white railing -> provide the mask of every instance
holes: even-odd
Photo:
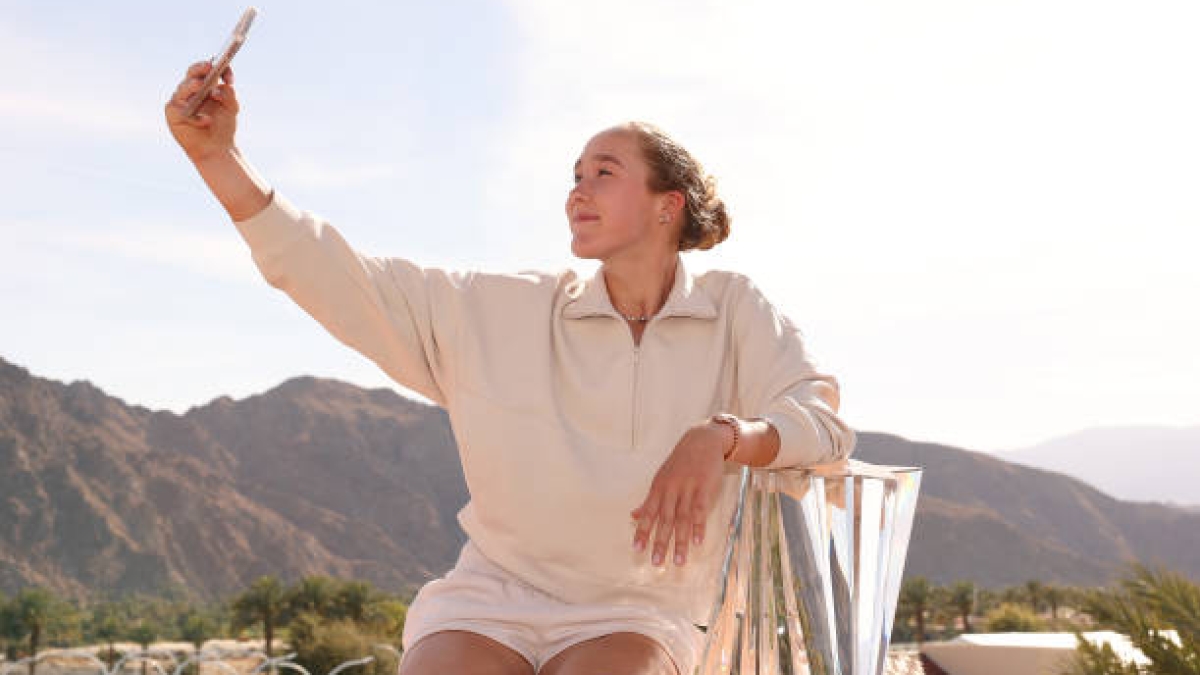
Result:
[[[182,675],[188,666],[212,665],[224,671],[228,675],[241,675],[242,671],[230,665],[229,660],[242,660],[255,657],[262,661],[247,675],[261,675],[265,672],[276,673],[281,670],[291,671],[300,675],[314,675],[295,661],[296,653],[270,658],[258,650],[225,651],[217,649],[206,649],[195,653],[181,661],[168,651],[160,650],[141,650],[127,653],[109,667],[93,653],[80,650],[55,650],[43,652],[34,657],[27,657],[16,661],[0,663],[0,675],[21,675],[32,664],[39,664],[52,659],[80,659],[95,667],[100,675],[119,675],[129,665],[143,663],[154,669],[157,675],[169,675],[160,661],[168,661],[172,667],[170,675]],[[376,659],[374,654],[341,662],[324,675],[339,675],[348,669],[373,663]],[[389,644],[374,644],[371,649],[387,652],[399,659],[402,653]]]

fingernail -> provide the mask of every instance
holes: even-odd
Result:
[[[698,546],[702,543],[702,539],[701,535],[697,534],[695,534],[693,538],[693,543]]]
[[[645,546],[644,542],[640,540],[635,540],[633,545],[635,550],[640,552],[644,550]]]
[[[684,563],[684,556],[681,554],[676,554],[674,559],[676,566],[682,566]]]
[[[653,564],[657,566],[661,565],[663,561],[663,555],[660,551],[653,554]]]

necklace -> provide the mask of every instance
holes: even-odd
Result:
[[[635,322],[645,322],[649,321],[653,317],[647,316],[634,316],[622,314],[621,315],[626,321]]]

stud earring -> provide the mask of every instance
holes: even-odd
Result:
[[[666,223],[670,220],[667,214],[661,214],[659,220],[660,223]]]

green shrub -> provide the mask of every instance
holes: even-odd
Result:
[[[375,649],[373,645],[390,642],[388,637],[371,631],[348,619],[329,620],[312,613],[302,613],[289,626],[291,644],[296,653],[295,662],[307,669],[311,675],[325,675],[340,664],[367,656],[375,656],[375,661],[364,666],[357,666],[344,671],[346,675],[394,675],[399,667],[394,655],[385,650]]]
[[[985,632],[1036,632],[1044,629],[1044,624],[1041,619],[1028,608],[1024,606],[1011,603],[1003,603],[986,614],[984,618]]]

